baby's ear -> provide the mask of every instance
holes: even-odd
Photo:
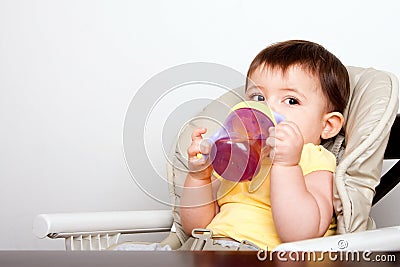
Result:
[[[343,115],[339,112],[331,112],[324,115],[324,126],[321,134],[321,138],[324,139],[328,139],[333,137],[337,135],[340,131],[342,127],[344,122],[344,118]]]

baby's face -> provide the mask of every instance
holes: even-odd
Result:
[[[320,144],[322,130],[324,123],[324,115],[327,114],[326,103],[318,78],[298,66],[290,66],[284,76],[280,70],[266,67],[264,68],[260,67],[254,71],[250,77],[246,91],[246,100],[265,101],[273,111],[277,112],[283,115],[286,120],[295,122],[302,133],[305,143],[309,143]]]

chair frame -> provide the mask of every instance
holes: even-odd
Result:
[[[376,204],[380,200],[396,186],[400,181],[400,160],[390,169],[390,170],[381,177],[380,184],[376,188],[376,193],[373,199],[372,205]],[[389,140],[385,151],[384,158],[388,160],[391,159],[400,159],[400,139],[399,140],[400,132],[400,114],[397,114],[395,121],[391,129]]]

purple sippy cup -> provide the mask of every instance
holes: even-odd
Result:
[[[225,179],[236,182],[239,181],[250,181],[260,172],[262,151],[266,144],[266,140],[269,135],[269,128],[283,120],[283,116],[272,112],[265,103],[253,101],[244,101],[234,106],[224,122],[223,126],[214,134],[208,139],[211,143],[210,160],[215,172]]]

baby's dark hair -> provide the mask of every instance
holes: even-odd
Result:
[[[350,84],[347,70],[338,58],[319,44],[303,40],[291,40],[273,44],[267,47],[256,56],[250,65],[247,75],[248,80],[250,76],[258,67],[262,68],[267,67],[273,69],[280,69],[284,74],[289,67],[296,65],[300,66],[305,70],[318,77],[320,82],[323,93],[327,101],[327,107],[329,112],[336,111],[343,113],[348,101],[350,93]]]

